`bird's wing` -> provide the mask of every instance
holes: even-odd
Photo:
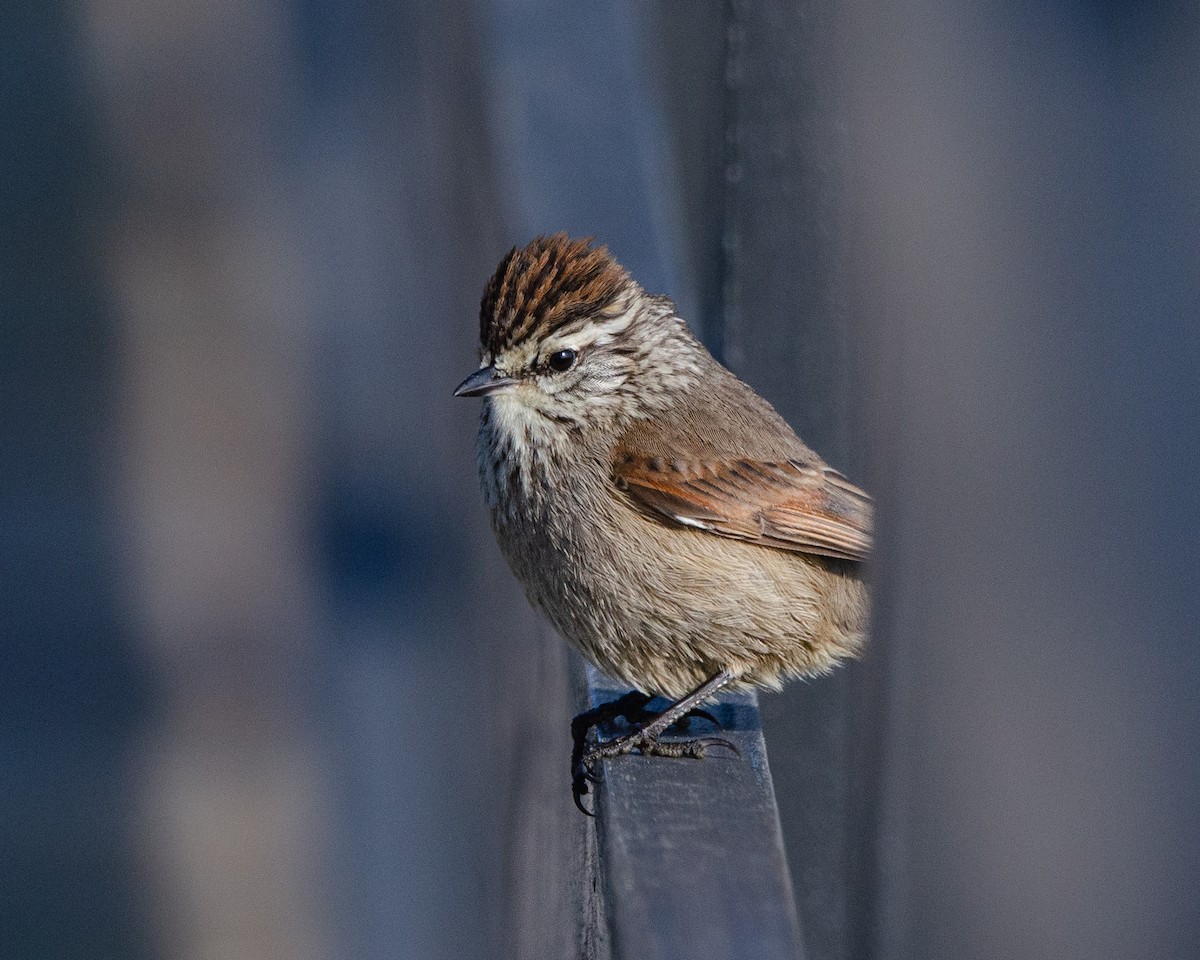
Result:
[[[692,461],[645,454],[627,448],[616,452],[613,481],[639,508],[658,520],[784,550],[858,561],[866,558],[871,548],[872,498],[836,471],[820,463],[791,459],[724,459]]]

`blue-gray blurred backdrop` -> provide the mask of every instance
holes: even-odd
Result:
[[[650,290],[669,293],[712,349],[770,398],[816,449],[878,495],[875,636],[865,661],[762,702],[806,948],[811,959],[1200,957],[1199,589],[1200,345],[1200,21],[1194,3],[1103,0],[762,0],[604,0],[575,6],[533,0],[9,0],[0,14],[0,957],[257,959],[571,957],[572,818],[565,775],[572,660],[526,606],[492,543],[475,482],[475,406],[448,396],[474,364],[478,295],[497,258],[536,233],[563,230],[601,238]]]

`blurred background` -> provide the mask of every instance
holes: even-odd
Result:
[[[478,407],[449,393],[475,365],[478,295],[507,248],[556,229],[599,237],[649,290],[670,293],[712,350],[775,403],[809,443],[879,499],[875,635],[863,662],[763,699],[764,722],[806,946],[810,958],[1200,957],[1200,647],[1200,501],[1200,15],[1190,2],[616,0],[568,7],[541,0],[10,0],[0,17],[0,956],[7,958],[423,958],[572,956],[578,825],[565,777],[578,665],[528,608],[494,547],[476,484],[473,442]]]

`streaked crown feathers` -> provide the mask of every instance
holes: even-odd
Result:
[[[480,315],[480,340],[483,351],[493,357],[532,336],[541,339],[570,323],[612,307],[632,285],[628,274],[603,246],[596,246],[590,238],[572,239],[564,232],[535,238],[523,248],[514,248],[502,259],[483,294]]]

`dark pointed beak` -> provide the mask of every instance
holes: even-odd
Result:
[[[453,392],[453,397],[465,397],[486,396],[503,390],[515,385],[517,380],[503,375],[492,366],[487,366],[478,370],[465,379]]]

